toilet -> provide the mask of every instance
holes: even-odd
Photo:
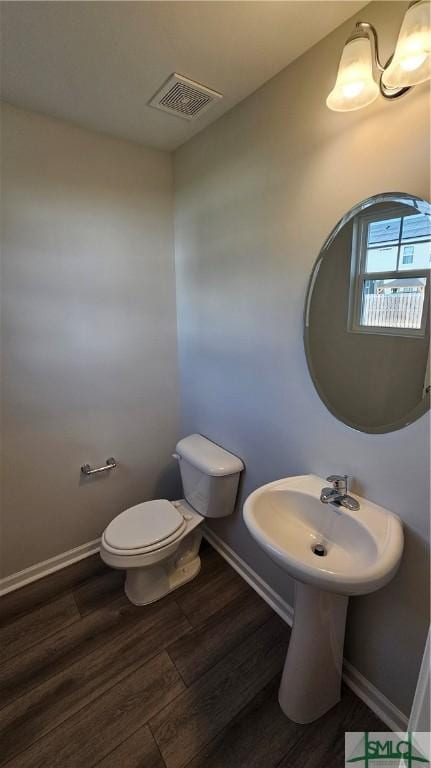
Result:
[[[240,474],[245,467],[240,459],[199,434],[194,434],[179,440],[174,456],[179,462],[184,498],[173,502],[163,499],[144,502],[125,510],[112,520],[103,533],[100,553],[103,561],[111,567],[126,570],[125,591],[130,601],[137,605],[146,605],[156,601],[196,576],[200,569],[199,549],[202,537],[199,527],[206,518],[225,517],[233,512],[237,493]]]

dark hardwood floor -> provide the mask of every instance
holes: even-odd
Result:
[[[0,600],[0,766],[11,768],[252,768],[338,768],[344,765],[344,731],[381,730],[387,729],[351,691],[344,689],[342,701],[318,722],[307,726],[295,725],[282,714],[277,701],[277,690],[290,630],[211,547],[202,550],[202,570],[197,578],[154,605],[138,608],[128,602],[122,590],[122,573],[96,567],[96,574],[84,573],[86,580],[80,582],[78,570],[71,583],[62,572]]]

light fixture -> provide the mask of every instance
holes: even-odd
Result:
[[[326,101],[328,108],[337,111],[350,111],[359,109],[373,102],[380,93],[387,99],[395,99],[407,92],[410,88],[431,78],[431,30],[430,15],[431,5],[430,0],[414,0],[409,6],[404,18],[399,35],[395,52],[384,67],[379,58],[377,33],[374,27],[367,22],[358,22],[354,32],[345,44],[339,65],[336,82]],[[375,78],[375,72],[379,72],[379,85]]]
[[[355,110],[367,105],[376,99],[379,93],[379,88],[373,77],[373,64],[371,42],[368,36],[357,35],[351,37],[345,45],[341,58],[335,85],[327,99],[327,104],[329,108],[336,111]]]
[[[430,2],[421,1],[409,7],[406,13],[402,24],[393,58],[384,72],[382,76],[383,83],[389,88],[412,86],[422,83],[431,78],[431,43]]]

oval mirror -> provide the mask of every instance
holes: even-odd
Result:
[[[431,207],[427,201],[405,193],[384,193],[365,200],[348,212],[336,226],[324,244],[312,272],[306,297],[304,340],[310,374],[321,398],[330,411],[342,422],[360,431],[371,433],[381,433],[399,429],[415,420],[427,411],[430,401],[429,333],[430,325]]]

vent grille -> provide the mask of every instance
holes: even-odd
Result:
[[[214,103],[222,98],[222,94],[212,90],[183,76],[174,73],[152,98],[149,103],[152,106],[188,120],[193,120],[209,108]]]

